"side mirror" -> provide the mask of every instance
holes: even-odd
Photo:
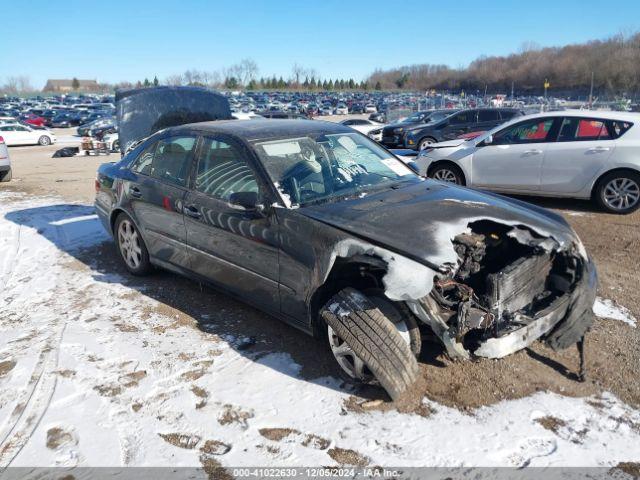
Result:
[[[263,206],[259,204],[259,200],[257,192],[235,192],[230,195],[229,200],[229,206],[232,208],[250,213],[251,212],[259,212],[263,210]]]
[[[482,146],[487,146],[492,144],[493,142],[493,137],[494,136],[490,135],[489,136],[485,138],[482,142]]]

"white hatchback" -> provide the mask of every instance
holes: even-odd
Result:
[[[0,134],[4,139],[7,146],[27,145],[50,145],[56,142],[56,137],[51,131],[43,129],[34,129],[24,125],[15,123],[13,124],[8,124],[0,125]]]
[[[636,113],[579,110],[551,112],[518,117],[475,138],[437,143],[422,151],[416,159],[421,174],[443,181],[504,193],[531,195],[592,199],[605,210],[614,213],[630,213],[640,207],[640,115]]]

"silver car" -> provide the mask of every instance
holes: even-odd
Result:
[[[640,114],[634,113],[579,110],[542,113],[519,117],[471,139],[461,139],[434,144],[420,153],[416,160],[421,174],[439,180],[503,193],[591,199],[606,211],[622,214],[631,213],[640,207]]]

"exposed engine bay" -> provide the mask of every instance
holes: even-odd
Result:
[[[453,238],[452,243],[458,258],[458,264],[446,273],[437,275],[430,295],[409,306],[416,315],[429,324],[443,342],[450,356],[468,358],[476,356],[501,357],[524,347],[549,331],[569,313],[570,295],[583,275],[584,261],[577,252],[559,249],[557,244],[552,238],[540,236],[527,227],[506,225],[490,220],[480,220],[469,224],[469,229]],[[500,344],[495,339],[504,339]]]

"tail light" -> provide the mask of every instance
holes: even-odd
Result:
[[[5,142],[4,143],[4,139],[1,135],[0,138],[0,144],[4,144]]]
[[[95,189],[96,193],[100,191],[101,186],[100,182],[98,178],[96,178],[94,182]]]

